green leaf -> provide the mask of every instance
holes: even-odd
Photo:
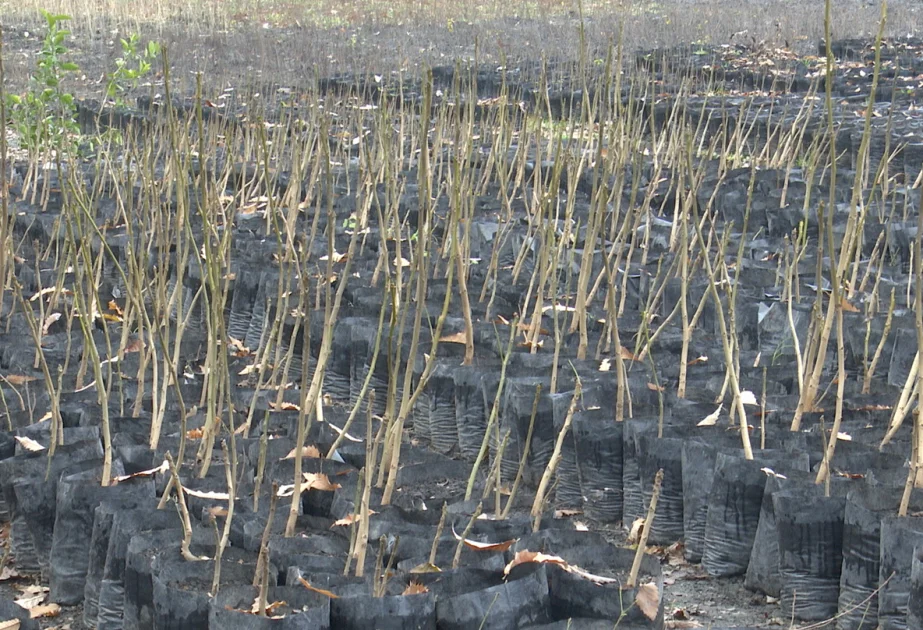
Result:
[[[79,67],[77,63],[71,62],[65,62],[60,65],[61,69],[65,71],[78,71]]]
[[[61,95],[61,100],[64,104],[69,105],[73,104],[74,99],[73,95],[69,93],[66,93]]]

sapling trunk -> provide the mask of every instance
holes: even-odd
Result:
[[[446,502],[444,502],[442,507],[440,519],[438,523],[429,556],[428,563],[430,567],[435,567],[436,558],[440,539],[442,535],[444,528],[447,515],[447,511],[448,507]]]
[[[177,469],[171,454],[167,452],[165,457],[168,463],[173,481],[173,486],[177,501],[177,507],[183,529],[183,538],[181,544],[181,553],[184,559],[188,561],[199,561],[203,559],[192,554],[190,550],[190,546],[192,538],[192,528],[190,516],[187,507],[185,497],[185,490],[179,478]]]
[[[529,456],[533,434],[535,421],[540,400],[542,387],[541,384],[536,384],[534,398],[527,435],[516,476],[505,507],[501,515],[501,519],[506,519],[511,509]]]
[[[497,391],[479,451],[472,466],[466,487],[465,500],[470,500],[473,490],[478,470],[487,455],[491,434],[497,422],[501,397],[505,381],[507,367],[512,351],[512,347],[518,326],[518,321],[515,317],[510,324],[509,339],[501,362],[500,375]]]
[[[651,499],[632,565],[626,584],[627,588],[632,588],[636,586],[643,556],[644,556],[647,542],[656,511],[657,503],[659,499],[664,473],[663,469],[659,469],[655,476]]]
[[[867,364],[864,376],[862,390],[862,394],[870,394],[872,381],[891,329],[892,322],[895,305],[895,291],[893,287],[890,295],[889,306],[881,338],[875,350],[872,360]]]
[[[273,483],[268,517],[261,541],[256,573],[254,580],[254,586],[259,586],[259,592],[257,604],[257,615],[265,617],[266,613],[269,578],[270,558],[268,546],[277,505],[279,489],[278,482]]]
[[[228,507],[222,532],[220,537],[216,542],[215,565],[210,593],[213,597],[218,593],[220,586],[221,566],[223,554],[229,541],[232,520],[234,515],[236,492],[235,472],[236,468],[236,456],[233,463],[225,440],[221,440],[221,447],[223,452],[226,481],[228,492]]]
[[[483,503],[479,502],[477,507],[469,519],[464,531],[458,539],[455,550],[452,563],[452,569],[457,569],[459,563],[462,551],[464,547],[464,541],[467,539],[477,520],[481,515],[483,511]]]
[[[582,395],[582,382],[577,375],[573,396],[563,425],[558,434],[553,452],[539,483],[530,513],[533,519],[533,533],[539,530],[547,491],[560,459],[564,441],[570,429],[577,405]]]

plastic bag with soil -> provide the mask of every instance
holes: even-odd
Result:
[[[8,627],[12,630],[39,630],[41,626],[38,621],[30,618],[29,611],[13,601],[1,596],[0,597],[0,622],[11,622],[18,619],[19,625],[12,624]],[[0,627],[3,627],[1,623]]]
[[[569,530],[545,530],[520,538],[507,553],[512,558],[522,551],[538,552],[560,557],[567,563],[603,580],[566,570],[559,564],[551,562],[545,564],[549,581],[551,618],[561,620],[573,618],[605,619],[631,628],[662,628],[664,611],[663,594],[663,578],[659,562],[656,558],[646,555],[642,558],[639,589],[623,586],[634,560],[634,551],[616,547],[608,543],[599,534]]]
[[[516,476],[526,447],[530,424],[533,425],[531,441],[528,447],[528,454],[523,472],[523,481],[533,486],[537,484],[552,454],[555,438],[552,400],[548,392],[550,380],[533,377],[514,377],[508,379],[504,387],[499,420],[500,435],[505,436],[509,431],[509,438],[505,448],[500,466],[503,480],[512,482]],[[492,444],[491,453],[493,458],[499,445]],[[533,406],[536,410],[533,424],[532,417]]]
[[[657,438],[655,434],[641,434],[636,442],[642,505],[648,505],[653,491],[653,482],[658,470],[663,469],[664,473],[660,496],[648,539],[651,544],[660,545],[668,545],[682,539],[684,535],[683,501],[682,450],[684,437],[669,437]]]
[[[474,460],[477,456],[484,438],[488,417],[486,410],[484,398],[480,386],[480,379],[486,369],[493,369],[497,366],[461,366],[456,368],[454,374],[455,417],[459,448],[462,457],[469,460]]]
[[[559,483],[573,485],[573,481],[578,481],[578,504],[589,518],[602,522],[617,522],[623,519],[623,497],[622,486],[623,460],[622,456],[624,423],[617,423],[612,419],[610,410],[597,409],[578,412],[574,416],[569,439],[564,443],[571,442],[573,450],[570,455],[574,460],[574,471],[576,479],[569,481],[566,469],[559,471]]]
[[[712,576],[728,576],[744,574],[748,567],[759,522],[767,474],[763,469],[768,468],[787,472],[793,469],[807,472],[809,461],[808,455],[804,453],[799,456],[758,451],[753,460],[744,459],[741,453],[719,452],[715,460],[714,475],[709,501],[705,526],[702,564],[706,571]]]
[[[152,496],[145,498],[142,492],[140,495],[118,496],[108,497],[102,500],[94,511],[92,532],[89,543],[89,561],[84,592],[83,607],[84,624],[90,627],[97,626],[98,610],[98,605],[101,583],[106,563],[112,527],[116,513],[134,509],[153,503]]]
[[[531,563],[514,567],[506,578],[498,584],[482,577],[480,586],[470,585],[466,588],[459,584],[438,593],[436,609],[437,624],[440,629],[453,630],[463,630],[469,628],[480,628],[501,630],[524,627],[530,624],[546,622],[550,619],[549,579],[544,565]],[[494,574],[499,578],[503,574]]]
[[[90,562],[89,552],[92,535],[95,509],[104,499],[119,498],[154,499],[154,486],[151,478],[135,478],[115,485],[101,486],[98,471],[91,470],[68,476],[62,476],[57,489],[57,505],[51,552],[50,583],[50,596],[53,601],[67,605],[73,605],[83,601],[87,574]],[[113,463],[113,471],[115,475],[123,474],[120,465]]]
[[[908,607],[910,598],[912,562],[915,548],[923,545],[923,518],[888,516],[881,520],[881,539],[879,581],[880,585],[879,598],[878,619],[881,630],[913,630],[907,623]]]
[[[720,448],[730,453],[741,446],[737,437],[722,430],[719,432],[705,431],[703,426],[703,432],[684,441],[682,448],[683,509],[685,557],[689,562],[700,562],[704,548],[706,523],[708,508],[714,477],[715,459]]]
[[[179,556],[178,545],[169,547],[152,561],[153,578],[154,628],[208,628],[209,604],[212,598],[210,594],[215,566],[214,560],[190,562]],[[255,561],[255,555],[234,554],[234,547],[228,547],[221,563],[221,587],[252,583],[256,567],[255,562],[246,562],[245,558]],[[270,571],[271,582],[274,577]]]
[[[913,628],[923,628],[923,546],[919,546],[915,547],[912,563],[910,585],[910,595],[908,604],[907,621],[908,627]]]
[[[759,522],[744,583],[747,588],[764,593],[772,597],[779,598],[782,586],[782,578],[779,568],[779,551],[778,530],[773,500],[774,494],[787,490],[806,489],[814,489],[815,474],[796,471],[789,471],[784,474],[767,474],[761,507]],[[831,492],[836,496],[845,497],[850,487],[850,481],[840,478],[831,478]]]
[[[13,513],[13,550],[19,562],[32,560],[47,573],[53,536],[58,478],[64,473],[74,473],[100,466],[102,457],[102,446],[97,440],[60,446],[51,462],[47,482],[45,478],[48,462],[46,454],[23,461],[18,456],[11,461],[15,467],[20,462],[28,465],[18,469],[18,476],[12,479],[9,488],[4,490]],[[17,555],[24,552],[23,556]]]
[[[309,628],[319,630],[325,630],[330,627],[330,600],[328,596],[310,591],[301,586],[279,586],[268,588],[267,604],[272,606],[265,617],[254,614],[252,610],[259,595],[259,588],[248,585],[230,585],[222,588],[209,605],[208,628],[252,630],[275,628],[293,629],[298,628]]]
[[[454,372],[457,366],[457,361],[453,359],[445,360],[438,360],[424,391],[421,395],[428,412],[428,422],[430,434],[430,447],[437,452],[447,454],[458,448],[458,429],[455,405],[455,387]]]
[[[372,627],[378,630],[404,630],[410,628],[424,630],[436,630],[436,601],[432,592],[412,595],[387,595],[380,597],[375,597],[368,593],[369,588],[362,584],[361,588],[365,593],[354,593],[350,595],[342,595],[330,601],[330,627],[345,630],[365,630]],[[339,595],[338,589],[332,590]]]
[[[896,514],[904,491],[902,487],[879,486],[863,481],[855,485],[847,495],[844,518],[843,549],[843,562],[841,575],[837,627],[841,630],[857,630],[878,625],[878,606],[881,541],[881,520],[891,514]],[[910,511],[915,512],[923,508],[923,492],[915,490],[911,498]]]
[[[174,510],[158,510],[152,507],[120,511],[114,514],[110,532],[105,564],[99,590],[98,613],[95,626],[100,630],[117,630],[123,627],[123,613],[125,606],[125,571],[129,543],[134,535],[141,532],[168,529],[176,529],[181,525]]]
[[[184,536],[177,516],[175,528],[139,532],[132,536],[126,551],[124,579],[124,592],[123,627],[127,630],[150,629],[154,627],[153,561],[163,549],[176,545]],[[193,527],[193,543],[206,544],[214,541],[214,531],[201,527]]]
[[[833,617],[837,612],[842,561],[842,543],[845,497],[824,497],[822,488],[807,487],[773,493],[773,502],[777,528],[779,549],[779,569],[782,580],[780,603],[783,610],[790,611],[794,618],[803,621],[820,621]]]

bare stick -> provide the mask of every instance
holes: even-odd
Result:
[[[475,523],[482,513],[483,509],[483,503],[479,501],[477,508],[470,518],[462,535],[458,541],[456,547],[452,563],[452,567],[453,569],[457,568],[464,545],[464,541],[469,535]]]
[[[533,531],[538,531],[541,519],[546,493],[552,477],[560,460],[564,440],[570,429],[577,404],[582,394],[582,383],[578,376],[574,391],[564,424],[558,434],[553,453],[547,465],[536,492],[531,512],[533,519]]]
[[[260,616],[266,616],[267,597],[269,584],[269,553],[268,546],[277,505],[279,492],[278,482],[274,482],[273,486],[269,512],[265,529],[262,536],[255,580],[259,585],[258,608],[257,614]]]
[[[436,557],[440,538],[441,538],[444,527],[447,514],[447,503],[444,502],[442,508],[440,520],[437,527],[429,557],[429,566],[435,566]]]
[[[648,511],[638,545],[626,586],[632,589],[636,584],[641,564],[645,551],[646,545],[655,514],[663,479],[663,468],[656,473],[653,488],[652,495]]]
[[[190,546],[192,538],[192,529],[190,516],[187,507],[185,499],[185,490],[180,480],[171,454],[167,452],[166,457],[171,473],[173,484],[177,498],[178,509],[180,514],[184,535],[181,545],[181,551],[183,558],[189,561],[199,561],[203,559],[192,554],[190,550]]]

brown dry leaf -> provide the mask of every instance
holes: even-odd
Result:
[[[32,619],[57,617],[60,613],[60,606],[55,603],[50,603],[48,604],[36,606],[30,609],[30,616]]]
[[[636,518],[633,522],[627,538],[627,542],[632,545],[636,545],[640,540],[641,534],[645,521],[643,518]]]
[[[192,429],[187,431],[186,435],[187,439],[193,440],[197,440],[202,438],[204,434],[203,429],[199,428],[195,428],[197,429]]]
[[[303,447],[302,452],[302,457],[313,458],[318,459],[322,457],[319,450],[316,446],[311,445]],[[294,459],[296,455],[296,449],[293,448],[283,459]]]
[[[38,377],[25,375],[13,374],[5,376],[5,380],[14,386],[20,386],[26,383],[31,382],[38,380]]]
[[[687,365],[691,366],[694,365],[703,364],[708,362],[708,357],[703,355],[696,358],[688,362]]]
[[[350,514],[345,517],[334,522],[331,526],[331,528],[336,527],[348,526],[352,524],[361,520],[361,515]],[[369,510],[368,514],[371,516],[378,513],[373,510]]]
[[[340,597],[328,590],[317,588],[311,585],[308,581],[301,577],[298,577],[298,582],[304,587],[309,590],[323,595],[329,598],[333,599],[337,599]]]
[[[701,623],[687,619],[676,619],[665,621],[665,627],[674,630],[681,630],[699,628],[705,627]]]
[[[647,388],[652,391],[658,392],[662,392],[666,390],[664,386],[658,386],[657,384],[650,382],[647,383]]]
[[[282,616],[272,616],[272,613],[277,609],[287,604],[283,601],[274,601],[276,602],[267,603],[265,609],[265,613],[273,619],[282,619]],[[259,614],[259,596],[257,596],[248,612],[255,615]]]
[[[314,489],[324,491],[333,491],[340,488],[340,484],[333,483],[326,474],[320,473],[304,473],[304,482],[302,486],[304,490]]]
[[[124,316],[124,312],[119,306],[117,302],[113,300],[110,300],[107,305],[108,308],[112,313],[120,318]]]
[[[583,511],[579,509],[571,509],[564,508],[555,510],[554,515],[554,519],[560,519],[583,514]]]
[[[214,518],[220,517],[224,517],[228,515],[228,509],[223,507],[217,506],[212,506],[207,512]]]
[[[21,627],[21,622],[17,619],[8,620],[0,622],[0,630],[19,630]]]
[[[41,451],[46,448],[33,439],[25,436],[15,436],[15,438],[24,449],[31,452],[36,452]]]
[[[11,579],[20,577],[20,575],[14,566],[5,565],[0,573],[0,581],[5,581]]]
[[[844,297],[841,301],[841,308],[846,312],[858,313],[862,311],[857,307],[852,304]]]
[[[564,567],[568,566],[566,561],[562,557],[541,553],[524,550],[516,553],[513,559],[504,569],[504,575],[508,575],[513,568],[521,564],[532,562],[547,564],[556,564]]]
[[[402,595],[411,595],[424,594],[429,592],[429,589],[424,585],[420,583],[415,581],[411,581],[407,586],[402,593]]]
[[[141,338],[136,335],[131,335],[124,349],[124,353],[127,354],[138,352],[144,350],[146,346],[145,342]]]
[[[20,598],[15,600],[15,603],[26,610],[30,610],[43,603],[47,595],[45,591],[40,593]]]
[[[717,422],[723,407],[723,403],[712,413],[707,416],[696,425],[698,426],[714,426]]]
[[[45,319],[42,326],[42,331],[43,335],[47,335],[51,326],[56,322],[61,319],[62,315],[58,312],[51,312]]]
[[[234,354],[235,357],[245,357],[251,355],[251,350],[243,344],[244,343],[240,340],[229,336],[229,346],[235,351]]]
[[[620,357],[624,360],[635,361],[639,361],[639,358],[627,348],[621,345],[620,350]]]
[[[466,336],[463,331],[452,334],[443,336],[439,340],[440,343],[449,343],[466,344]]]
[[[452,532],[456,540],[462,541],[464,545],[472,549],[480,551],[506,551],[519,539],[513,539],[497,543],[487,543],[476,541],[469,539],[463,539],[460,535],[456,533],[453,526]]]
[[[130,474],[115,477],[111,480],[116,483],[122,482],[133,478],[142,477],[148,477],[158,473],[166,473],[169,469],[169,464],[165,459],[160,466],[151,469],[145,470]]]
[[[268,406],[273,410],[282,411],[300,411],[300,406],[294,403],[286,402],[282,402],[281,404],[277,404],[274,402],[270,402]]]
[[[183,487],[183,489],[188,495],[203,499],[224,500],[229,500],[229,494],[220,492],[208,491],[201,491]]]
[[[441,572],[441,569],[428,561],[413,568],[409,572],[412,574],[435,573]]]
[[[658,587],[653,583],[648,583],[639,587],[635,600],[635,603],[639,609],[648,619],[653,620],[656,618],[659,609],[660,595]]]

